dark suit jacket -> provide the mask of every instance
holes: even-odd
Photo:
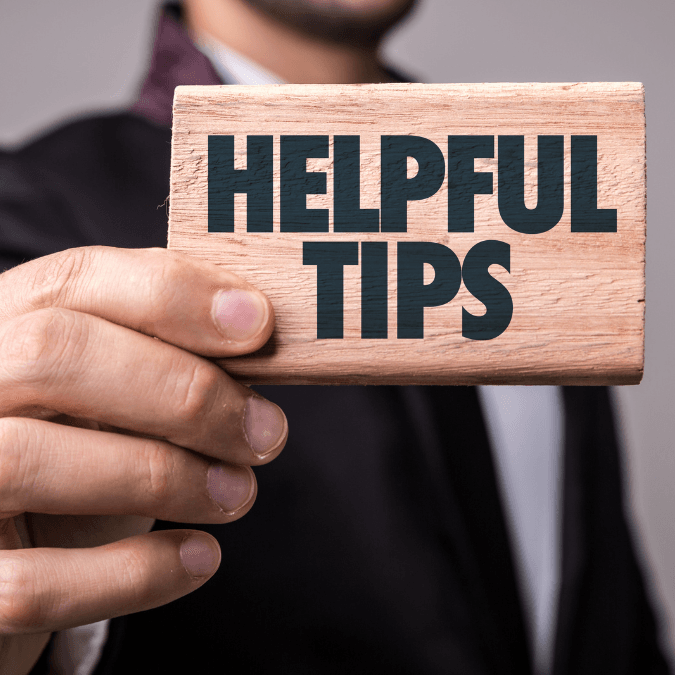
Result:
[[[210,672],[244,673],[466,675],[526,675],[531,671],[528,642],[487,437],[473,388],[259,387],[262,394],[283,406],[291,429],[288,445],[278,460],[258,470],[259,499],[249,516],[230,525],[203,527],[219,539],[223,553],[222,569],[203,588],[167,606],[116,620],[98,674]],[[132,112],[82,119],[55,130],[17,152],[0,154],[0,265],[7,266],[70,247],[98,244],[123,247],[165,246],[166,241],[171,102],[174,85],[219,83],[211,64],[193,47],[177,20],[176,8],[167,8],[161,20],[150,73]],[[624,515],[620,460],[607,390],[590,388],[566,388],[562,577],[555,651],[554,675],[645,675],[668,672],[657,642],[657,629]],[[174,527],[160,521],[156,528]]]

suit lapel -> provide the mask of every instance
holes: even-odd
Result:
[[[571,656],[573,652],[574,627],[579,609],[580,594],[587,557],[587,534],[583,515],[586,511],[584,485],[587,473],[583,468],[585,450],[584,446],[592,436],[589,430],[590,416],[594,409],[588,400],[587,390],[567,386],[563,390],[565,410],[565,419],[562,552],[562,565],[558,607],[558,614],[554,660],[554,675],[572,675]]]
[[[531,671],[531,663],[520,597],[518,592],[513,559],[498,491],[491,451],[476,391],[474,387],[415,387],[430,405],[431,421],[437,436],[423,440],[428,461],[433,463],[432,470],[439,509],[443,516],[459,567],[463,570],[466,587],[476,611],[476,620],[484,636],[484,651],[495,673],[525,675]]]

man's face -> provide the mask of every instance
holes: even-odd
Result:
[[[406,15],[417,0],[245,0],[248,4],[273,17],[308,34],[324,39],[366,47],[376,44],[386,32],[390,28]]]

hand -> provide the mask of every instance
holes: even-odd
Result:
[[[22,675],[30,671],[53,631],[159,606],[195,590],[213,575],[220,562],[220,547],[211,535],[186,529],[148,533],[156,517],[180,523],[228,523],[246,514],[256,497],[256,482],[250,466],[264,464],[278,455],[286,442],[287,424],[281,409],[236,382],[205,357],[228,357],[255,351],[265,343],[273,330],[274,310],[265,296],[241,279],[219,267],[160,249],[131,250],[96,247],[69,250],[24,264],[0,275],[0,673]]]

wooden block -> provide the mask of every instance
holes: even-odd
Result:
[[[169,234],[169,248],[223,265],[263,290],[275,305],[277,324],[272,340],[256,354],[220,362],[227,371],[247,383],[478,384],[636,384],[642,379],[644,346],[645,178],[644,88],[638,83],[527,84],[451,84],[305,85],[177,87],[174,104]]]

